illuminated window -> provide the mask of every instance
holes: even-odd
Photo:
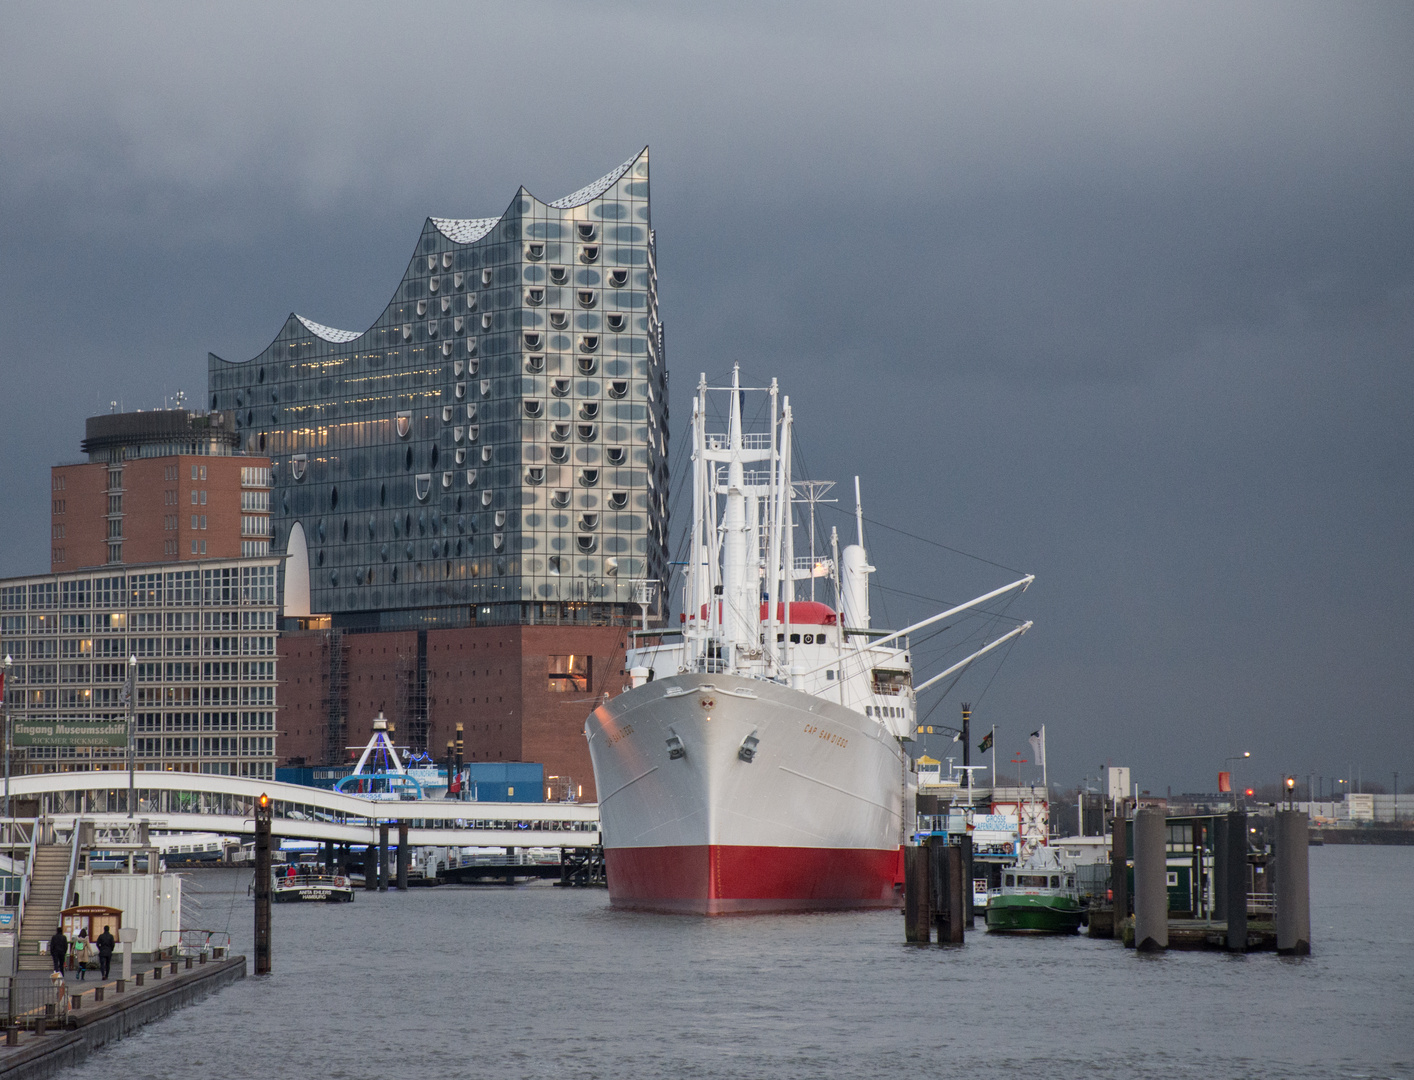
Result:
[[[578,692],[589,693],[591,686],[591,674],[592,658],[586,655],[571,654],[548,656],[548,688],[550,692]]]

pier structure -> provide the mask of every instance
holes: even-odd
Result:
[[[169,772],[138,772],[135,783],[133,815],[129,816],[127,774],[116,771],[88,772],[33,774],[11,779],[12,798],[23,799],[58,830],[68,832],[80,818],[100,829],[144,821],[152,831],[253,834],[256,802],[263,793],[270,798],[272,837],[379,847],[381,824],[407,822],[406,839],[409,846],[448,846],[592,848],[600,845],[598,805],[575,803],[480,803],[451,800],[377,801],[306,786],[228,776]]]

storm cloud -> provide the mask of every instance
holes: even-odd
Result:
[[[966,699],[1009,757],[1045,722],[1054,778],[1071,783],[1105,763],[1130,764],[1146,789],[1209,790],[1224,756],[1252,750],[1254,776],[1414,773],[1412,577],[1414,342],[1414,14],[1403,4],[691,5],[527,3],[514,5],[6,5],[0,15],[0,354],[6,575],[47,569],[47,467],[76,457],[86,414],[203,398],[206,351],[241,360],[264,348],[291,309],[328,325],[362,330],[388,301],[425,216],[495,216],[522,184],[544,199],[569,193],[649,144],[675,434],[683,433],[696,376],[778,378],[792,398],[810,476],[839,480],[842,501],[859,473],[870,519],[991,560],[997,567],[870,525],[877,615],[897,624],[1006,580],[1009,566],[1039,575],[1008,613],[1037,623],[1004,657],[977,665],[932,715],[946,724]],[[851,531],[851,519],[827,509],[820,521]]]

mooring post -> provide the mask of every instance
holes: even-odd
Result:
[[[975,915],[973,877],[975,872],[973,856],[973,837],[969,834],[962,837],[961,847],[964,879],[965,927],[970,928],[975,927]]]
[[[905,941],[912,943],[929,943],[931,939],[931,891],[928,844],[904,847],[905,901]]]
[[[1275,891],[1277,952],[1286,955],[1310,955],[1309,851],[1308,819],[1304,810],[1277,810],[1275,835],[1276,875]]]
[[[386,820],[379,823],[378,866],[378,891],[387,891],[389,886],[389,824]]]
[[[1168,900],[1166,858],[1167,824],[1164,810],[1152,807],[1137,810],[1134,820],[1134,867],[1135,946],[1138,951],[1162,951],[1168,947]]]
[[[946,943],[963,945],[965,938],[966,897],[971,883],[965,879],[963,848],[959,844],[948,843],[945,848],[946,881],[948,886],[946,896]],[[944,928],[940,926],[939,943],[943,943]]]
[[[335,858],[335,846],[334,841],[326,839],[324,847],[324,861],[326,874],[333,875],[337,873]]]
[[[1113,935],[1117,940],[1122,938],[1122,927],[1129,914],[1129,885],[1128,862],[1129,831],[1123,799],[1116,799],[1112,830],[1111,877]]]
[[[376,890],[378,885],[377,876],[377,844],[371,841],[365,846],[364,862],[365,891],[371,891]]]
[[[403,819],[398,821],[398,842],[396,860],[396,886],[401,891],[405,891],[408,887],[408,877],[410,857],[410,852],[408,844],[409,826],[407,819]]]
[[[263,793],[257,799],[255,809],[255,870],[254,893],[255,920],[254,935],[255,971],[257,975],[270,973],[271,967],[271,897],[272,887],[271,842],[272,809],[269,796]]]
[[[1227,831],[1226,913],[1227,931],[1227,950],[1245,952],[1247,947],[1247,907],[1250,873],[1247,859],[1248,847],[1248,829],[1246,812],[1238,810],[1228,814]]]
[[[1227,908],[1228,872],[1228,822],[1226,816],[1214,816],[1212,830],[1213,843],[1212,904],[1211,921],[1218,922],[1225,921]]]

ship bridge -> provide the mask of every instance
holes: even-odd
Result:
[[[598,804],[481,802],[450,800],[384,801],[283,782],[193,773],[146,771],[135,773],[133,816],[129,817],[128,773],[115,771],[88,771],[28,775],[10,778],[9,791],[12,807],[15,800],[39,801],[39,813],[63,831],[81,817],[101,828],[123,826],[136,819],[159,832],[212,832],[230,835],[254,834],[254,806],[262,793],[270,798],[273,811],[272,832],[275,837],[360,845],[379,843],[379,824],[408,822],[408,842],[415,846],[465,846],[590,848],[600,844]]]

